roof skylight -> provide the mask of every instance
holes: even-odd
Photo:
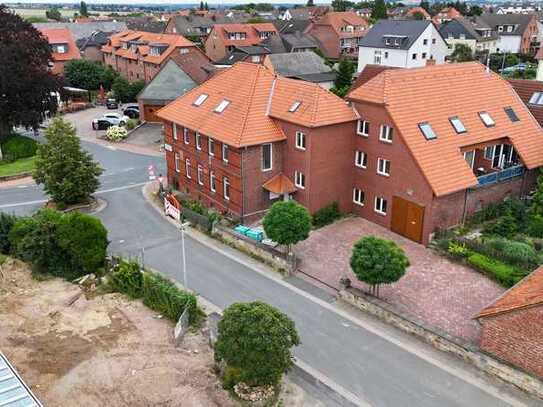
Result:
[[[419,127],[424,136],[427,140],[432,140],[437,138],[436,134],[433,130],[430,124],[426,122],[425,122],[417,124]]]
[[[529,104],[543,105],[543,93],[541,92],[534,92],[529,101]]]
[[[460,119],[457,116],[449,118],[449,120],[456,132],[457,133],[459,134],[464,133],[467,131],[464,125]]]
[[[289,109],[289,112],[295,112],[300,106],[302,102],[300,101],[295,101],[291,106]]]
[[[222,113],[230,103],[230,101],[223,99],[219,104],[214,110],[217,113]]]
[[[491,127],[495,125],[495,123],[491,116],[486,112],[479,112],[479,115],[481,119],[486,127]]]
[[[516,113],[513,109],[512,107],[505,107],[504,110],[507,115],[511,121],[511,122],[515,122],[520,121],[520,120]]]
[[[193,104],[196,106],[199,106],[203,104],[208,97],[208,95],[206,94],[200,94],[196,100],[195,100]]]

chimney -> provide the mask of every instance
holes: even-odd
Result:
[[[436,65],[436,61],[433,59],[428,59],[426,62],[426,66],[431,66]]]

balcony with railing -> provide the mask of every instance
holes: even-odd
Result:
[[[477,179],[479,186],[483,186],[501,182],[523,175],[525,168],[523,165],[515,165],[510,167],[483,175],[477,177]]]

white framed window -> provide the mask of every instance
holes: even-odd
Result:
[[[222,146],[222,158],[223,162],[228,163],[229,151],[228,145],[223,143]]]
[[[459,134],[464,133],[467,131],[462,121],[456,116],[454,117],[449,118],[449,120],[456,132],[457,133]]]
[[[303,132],[297,131],[296,134],[296,148],[301,150],[305,150],[306,148],[306,142],[305,135]]]
[[[374,52],[374,64],[379,65],[382,63],[382,52],[377,50],[375,51]]]
[[[392,143],[393,133],[393,128],[389,126],[385,125],[381,125],[380,128],[379,140],[384,142],[391,143]]]
[[[437,136],[430,124],[426,122],[424,122],[418,124],[419,128],[423,134],[426,140],[432,140],[437,138]]]
[[[357,150],[355,153],[355,166],[361,168],[367,168],[367,156],[365,152],[359,151]]]
[[[214,110],[214,112],[218,113],[222,113],[230,103],[230,101],[225,99],[221,101]]]
[[[200,165],[198,165],[197,170],[197,178],[198,184],[203,185],[203,167]]]
[[[295,184],[298,188],[305,189],[305,176],[303,173],[299,171],[295,171]]]
[[[201,142],[201,136],[197,131],[196,136],[196,146],[197,150],[201,150],[202,149]]]
[[[473,149],[472,151],[468,151],[464,152],[464,158],[468,164],[470,168],[472,168],[473,170],[474,164],[475,152]]]
[[[364,192],[361,190],[357,188],[354,188],[353,191],[353,202],[358,205],[363,206],[364,206],[365,196]]]
[[[390,176],[390,161],[382,158],[378,158],[377,173],[377,174],[385,176]]]
[[[229,200],[230,200],[230,183],[227,177],[223,178],[223,193],[224,199]]]
[[[208,97],[208,95],[206,94],[200,94],[196,100],[195,100],[193,104],[196,106],[201,106],[205,101]]]
[[[413,53],[412,56],[412,60],[416,60],[417,58],[417,53]]]
[[[370,124],[368,121],[362,120],[358,120],[357,129],[357,134],[363,136],[368,136],[369,134]]]
[[[423,39],[423,45],[427,45],[428,43],[428,39]]]
[[[191,177],[191,166],[190,159],[187,158],[185,161],[185,173],[186,177],[190,179]]]
[[[190,141],[189,136],[189,132],[188,128],[184,128],[183,133],[184,142],[185,144],[189,144]]]
[[[179,153],[175,153],[175,170],[178,174],[180,171],[180,157]]]
[[[300,106],[302,102],[300,101],[294,101],[292,105],[290,106],[289,111],[291,113],[296,111]]]
[[[268,171],[272,169],[272,145],[273,144],[269,143],[267,144],[263,144],[261,148],[262,154],[262,163],[261,167],[262,171]]]
[[[178,139],[177,130],[177,126],[174,122],[172,126],[173,139],[176,140]]]
[[[491,116],[490,116],[488,112],[479,112],[480,119],[482,120],[483,124],[487,127],[491,127],[495,125],[495,123]]]
[[[210,171],[210,189],[212,192],[216,192],[216,180],[215,173],[212,171]]]
[[[494,156],[494,154],[495,146],[486,146],[484,150],[484,158],[487,160],[492,160]]]
[[[381,197],[375,197],[374,211],[382,215],[386,215],[387,213],[387,200]]]
[[[214,150],[214,141],[213,139],[209,137],[208,140],[208,153],[210,156],[214,156],[215,155]]]
[[[56,50],[57,53],[61,54],[66,53],[66,46],[64,45],[57,45]]]

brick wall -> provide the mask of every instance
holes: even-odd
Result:
[[[539,305],[480,319],[482,326],[480,344],[481,349],[496,356],[501,359],[518,366],[543,378],[543,323],[543,306]]]
[[[96,61],[100,62],[104,61],[104,58],[102,53],[100,49],[100,47],[94,46],[89,46],[84,49],[81,53],[83,59],[92,61]]]
[[[226,49],[220,34],[213,29],[208,37],[205,42],[205,52],[208,57],[213,61],[217,61],[223,58],[226,54]]]
[[[317,25],[313,25],[308,31],[308,33],[318,39],[324,54],[326,57],[336,59],[340,57],[340,40],[338,36],[334,30],[330,26]]]

